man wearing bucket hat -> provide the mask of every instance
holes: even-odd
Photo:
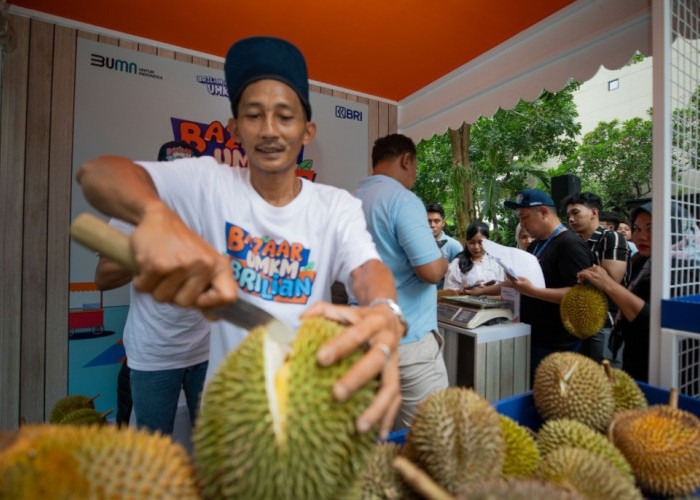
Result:
[[[228,125],[233,138],[245,147],[249,169],[218,165],[212,157],[181,159],[165,165],[155,162],[134,162],[124,157],[102,157],[86,162],[76,175],[88,201],[104,213],[136,225],[130,244],[142,271],[132,282],[137,289],[152,293],[157,300],[206,309],[235,301],[239,294],[246,294],[249,300],[296,328],[302,315],[322,315],[350,325],[337,337],[322,346],[317,353],[319,363],[327,366],[362,346],[370,346],[365,354],[333,387],[334,398],[344,400],[367,381],[381,374],[383,384],[372,403],[357,420],[358,431],[367,432],[374,423],[381,423],[381,434],[387,434],[400,403],[397,346],[405,330],[391,272],[380,260],[367,230],[360,202],[344,190],[312,183],[294,175],[301,148],[311,142],[317,129],[311,118],[306,64],[300,51],[288,41],[270,37],[251,37],[235,43],[226,54],[225,73],[233,116]],[[212,324],[209,369],[212,373],[227,353],[248,333],[221,321]],[[350,283],[361,307],[357,308],[329,304],[331,286],[334,281]]]
[[[577,283],[577,273],[593,264],[593,256],[583,240],[563,225],[558,218],[554,203],[546,193],[537,189],[525,189],[518,193],[516,201],[504,201],[505,208],[516,209],[521,226],[535,239],[526,250],[537,257],[543,272],[546,288],[535,287],[526,277],[511,280],[514,288],[521,293],[521,320],[531,325],[531,375],[539,362],[550,353],[558,351],[577,351],[580,347],[580,340],[567,332],[561,320],[559,309],[559,304],[567,291]]]

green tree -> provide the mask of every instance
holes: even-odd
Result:
[[[597,193],[603,201],[604,209],[622,213],[628,212],[624,201],[642,197],[649,194],[651,187],[652,157],[652,123],[650,119],[636,117],[623,122],[616,120],[608,122],[600,122],[596,128],[584,135],[581,143],[573,154],[566,158],[559,168],[549,171],[549,175],[560,175],[564,173],[571,173],[581,178],[581,190]]]
[[[427,165],[428,158],[419,158],[419,176],[425,176],[421,184],[416,184],[414,191],[426,202],[437,201],[430,196],[443,195],[437,200],[452,209],[456,221],[458,207],[462,206],[459,228],[463,230],[472,219],[489,220],[495,229],[494,239],[511,242],[512,232],[516,222],[511,211],[505,212],[502,201],[512,197],[535,178],[548,184],[548,176],[539,166],[551,158],[568,156],[576,147],[575,135],[581,130],[572,93],[581,85],[572,81],[558,93],[544,92],[533,102],[520,101],[512,110],[499,109],[492,117],[481,117],[471,126],[466,125],[425,142],[434,143],[427,149],[440,151],[439,164]],[[445,137],[452,138],[452,156],[445,151]],[[427,192],[424,187],[437,184],[442,191]],[[465,140],[468,157],[464,156]]]

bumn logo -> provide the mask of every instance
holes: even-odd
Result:
[[[120,59],[112,58],[93,53],[91,56],[91,60],[90,65],[98,67],[103,67],[114,70],[124,72],[136,74],[138,73],[138,67],[136,63]]]
[[[335,107],[335,115],[337,118],[354,120],[358,121],[362,121],[362,112],[339,105]]]

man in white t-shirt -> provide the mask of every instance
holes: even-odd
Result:
[[[369,380],[381,374],[381,387],[371,404],[357,420],[358,431],[365,432],[380,422],[380,435],[387,435],[400,403],[397,346],[407,327],[396,301],[396,290],[390,270],[381,262],[366,227],[360,201],[343,190],[310,182],[294,174],[301,148],[311,142],[317,129],[312,121],[305,60],[296,47],[286,41],[269,37],[252,37],[236,42],[227,53],[225,71],[233,115],[228,130],[246,151],[249,168],[227,167],[208,157],[177,160],[166,165],[155,162],[134,162],[124,157],[105,156],[86,162],[76,175],[88,201],[104,213],[136,225],[130,244],[141,271],[132,281],[136,290],[152,293],[156,300],[208,309],[235,301],[239,294],[245,294],[249,300],[296,328],[302,315],[322,315],[350,325],[338,336],[321,347],[316,355],[320,364],[329,365],[366,344],[369,350],[333,387],[334,398],[344,400]],[[221,320],[212,324],[209,372],[214,371],[223,358],[248,333]],[[361,308],[330,304],[331,284],[336,281],[350,283]]]

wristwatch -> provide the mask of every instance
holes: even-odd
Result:
[[[403,328],[403,337],[408,332],[409,326],[406,320],[400,307],[393,299],[380,297],[373,299],[369,304],[369,308],[379,304],[386,304],[396,316],[401,324]]]

